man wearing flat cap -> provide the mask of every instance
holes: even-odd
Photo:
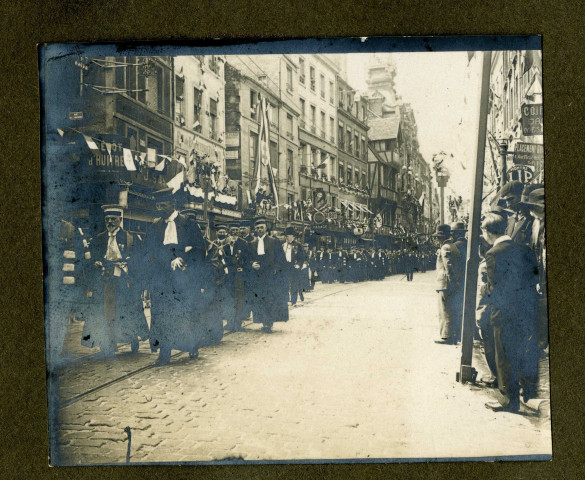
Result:
[[[294,227],[288,226],[284,231],[286,238],[282,245],[283,251],[286,259],[283,272],[286,277],[287,293],[287,301],[290,294],[291,305],[296,306],[299,295],[302,302],[304,301],[301,277],[301,273],[306,269],[305,260],[305,253],[301,244],[295,239],[296,233]]]
[[[142,303],[137,285],[141,281],[137,276],[139,266],[138,259],[140,248],[140,240],[122,228],[122,208],[115,206],[103,206],[106,229],[89,241],[89,261],[92,267],[87,269],[88,295],[94,302],[93,314],[86,320],[82,336],[82,344],[91,348],[99,345],[101,352],[110,357],[114,356],[118,343],[129,342],[133,352],[138,351],[139,339],[146,340],[149,336],[148,325],[142,309]]]
[[[281,286],[276,284],[278,278],[276,272],[284,265],[285,259],[283,250],[279,241],[267,234],[268,228],[266,217],[259,217],[254,222],[256,238],[250,243],[247,262],[250,274],[249,278],[250,290],[253,300],[252,306],[254,323],[261,323],[263,332],[270,333],[274,322],[289,320],[282,315],[283,310],[279,302],[282,302]]]
[[[458,250],[451,240],[451,232],[450,225],[438,225],[434,236],[440,243],[440,247],[437,252],[436,271],[437,269],[437,286],[436,288],[438,295],[440,330],[440,339],[434,342],[441,344],[456,344],[457,335],[455,321],[453,315],[454,305],[454,301],[457,285],[456,280],[457,278],[460,259],[460,255]]]

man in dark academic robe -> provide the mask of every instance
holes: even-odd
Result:
[[[286,238],[282,245],[282,248],[285,256],[284,271],[287,278],[288,288],[288,293],[287,298],[290,294],[290,301],[293,306],[296,306],[298,297],[302,301],[304,301],[302,281],[301,275],[306,268],[305,263],[305,253],[301,244],[295,239],[296,233],[294,227],[290,226],[285,229],[285,234]]]
[[[277,276],[277,271],[283,268],[284,262],[284,254],[280,242],[276,239],[267,235],[267,222],[265,217],[260,217],[255,222],[255,231],[256,237],[250,244],[247,264],[250,274],[250,287],[253,298],[253,321],[263,325],[261,330],[266,333],[270,333],[274,322],[288,320],[288,309],[286,303],[282,304],[285,299],[282,294],[282,285],[278,285],[277,281],[282,281],[282,278]]]
[[[151,330],[150,341],[152,351],[159,351],[158,365],[169,364],[172,349],[188,352],[192,358],[198,357],[198,347],[219,342],[223,335],[223,325],[220,318],[213,314],[211,307],[216,291],[212,266],[206,259],[206,245],[202,234],[190,209],[181,212],[175,208],[173,200],[159,202],[158,206],[161,216],[154,220],[148,231],[144,257],[148,270],[149,290],[151,294]]]
[[[520,407],[520,390],[521,382],[528,391],[528,383],[537,377],[537,363],[536,320],[538,271],[534,254],[529,247],[513,242],[510,236],[505,234],[507,223],[506,219],[494,213],[488,213],[482,223],[483,236],[492,247],[486,253],[487,280],[482,292],[491,306],[491,323],[494,329],[495,355],[498,386],[502,398],[497,402],[486,403],[486,407],[495,411],[518,411]]]
[[[240,221],[239,234],[239,238],[241,242],[243,255],[242,260],[243,265],[240,277],[243,281],[243,292],[244,292],[242,309],[242,320],[249,319],[252,307],[253,300],[251,294],[250,289],[246,287],[247,283],[249,280],[249,272],[246,267],[247,263],[247,257],[250,244],[255,238],[250,232],[250,220],[245,219]]]
[[[149,336],[148,325],[142,307],[142,300],[140,296],[140,265],[138,261],[140,253],[140,240],[122,228],[122,208],[109,206],[104,208],[106,229],[89,241],[89,249],[92,265],[87,271],[88,293],[93,302],[92,314],[86,319],[82,335],[82,344],[90,348],[99,345],[102,352],[107,356],[113,356],[116,350],[117,343],[130,342],[133,353],[138,351],[139,339],[146,340]]]

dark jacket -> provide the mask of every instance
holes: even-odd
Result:
[[[534,254],[529,247],[515,243],[511,240],[504,240],[491,248],[486,254],[487,281],[481,293],[486,296],[487,302],[492,306],[491,323],[495,325],[513,324],[519,327],[531,327],[534,320],[537,297],[536,285],[538,281],[538,270]]]

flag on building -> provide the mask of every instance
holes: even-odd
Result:
[[[167,186],[172,189],[172,194],[175,194],[180,188],[183,182],[184,178],[184,173],[185,172],[181,171],[167,183]]]
[[[132,153],[129,148],[123,148],[123,156],[124,164],[127,170],[130,171],[136,171],[136,167],[134,161]]]
[[[268,115],[268,104],[265,98],[259,95],[259,100],[256,111],[259,122],[259,126],[257,159],[254,174],[254,194],[257,194],[262,182],[263,170],[266,169],[266,175],[270,184],[278,214],[278,193],[277,189],[276,176],[271,166],[270,157],[270,123]]]
[[[99,154],[99,149],[97,145],[92,138],[86,135],[83,135],[86,142],[88,146],[92,151],[95,155]]]

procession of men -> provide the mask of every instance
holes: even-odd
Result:
[[[270,333],[275,323],[289,321],[289,308],[302,306],[307,292],[313,290],[317,282],[324,284],[380,281],[390,275],[402,275],[404,280],[411,280],[414,271],[425,271],[433,261],[432,244],[414,241],[402,242],[402,248],[376,248],[367,244],[335,245],[330,242],[310,245],[304,231],[288,224],[279,235],[265,217],[205,225],[197,221],[197,205],[168,194],[156,199],[156,216],[143,236],[124,230],[124,208],[117,205],[103,205],[103,230],[91,238],[83,238],[83,231],[64,221],[61,235],[64,239],[65,257],[75,258],[77,281],[70,275],[59,283],[71,299],[69,310],[84,322],[81,344],[89,348],[98,348],[104,357],[113,357],[119,345],[130,343],[132,353],[138,351],[140,341],[149,341],[150,351],[158,353],[157,366],[168,365],[173,350],[187,353],[195,360],[201,347],[220,343],[225,331],[241,332],[245,321],[261,324],[261,332]],[[59,328],[50,336],[58,339],[54,350],[62,351],[67,321],[51,320]],[[75,289],[66,285],[76,281]],[[54,317],[65,315],[61,312],[55,312]],[[56,363],[59,355],[52,355]]]

